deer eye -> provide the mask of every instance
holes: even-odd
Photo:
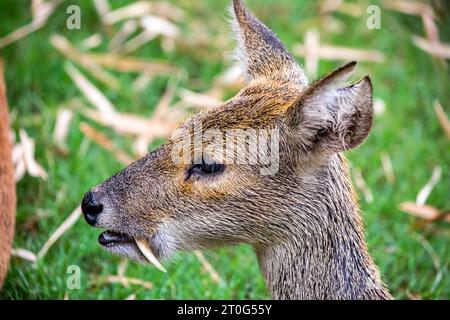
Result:
[[[201,164],[195,164],[188,170],[187,175],[187,179],[191,177],[192,176],[203,176],[214,175],[219,174],[223,172],[225,168],[225,165],[214,162],[212,163],[206,163],[203,159]]]
[[[208,174],[219,173],[223,170],[224,166],[222,164],[214,163],[210,164],[202,163],[201,165],[201,169],[203,172],[204,173]]]

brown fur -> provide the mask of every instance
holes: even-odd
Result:
[[[190,250],[242,243],[249,243],[255,248],[266,283],[273,297],[279,299],[383,299],[391,297],[381,280],[366,247],[358,208],[342,152],[361,144],[369,133],[372,123],[372,87],[368,77],[348,87],[345,82],[356,64],[352,62],[309,86],[299,66],[274,34],[248,11],[239,0],[233,0],[239,53],[249,82],[238,95],[221,106],[196,115],[181,126],[190,133],[201,124],[203,132],[213,128],[222,131],[239,128],[276,128],[280,132],[279,155],[279,171],[272,175],[260,175],[259,165],[227,163],[224,172],[218,175],[188,178],[187,173],[192,163],[173,164],[170,154],[184,136],[175,136],[162,146],[93,189],[92,194],[103,207],[96,226],[146,239],[158,257],[164,258],[180,250]],[[134,246],[115,247],[111,251],[142,261],[142,257]],[[189,152],[195,154],[195,145],[188,145]]]
[[[15,186],[12,161],[11,142],[8,119],[8,112],[6,92],[6,88],[3,77],[3,60],[0,59],[0,289],[6,276],[14,232],[16,202],[15,195]]]

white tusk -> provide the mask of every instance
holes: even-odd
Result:
[[[167,272],[166,270],[161,264],[155,256],[149,246],[147,241],[142,239],[135,239],[137,245],[141,252],[149,262],[155,266],[158,269],[163,272]]]

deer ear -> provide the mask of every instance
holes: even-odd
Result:
[[[250,80],[263,77],[266,78],[283,78],[289,77],[289,80],[296,82],[303,86],[307,86],[307,80],[303,71],[275,34],[252,14],[243,4],[241,0],[233,0],[232,10],[230,10],[233,17],[232,24],[234,35],[237,41],[237,46],[235,54],[237,60],[243,67],[247,80]]]
[[[339,152],[354,148],[363,142],[368,135],[371,128],[373,119],[372,98],[372,85],[368,76],[351,85],[347,86],[345,82],[352,73],[357,62],[351,62],[311,85],[302,96],[299,101],[289,108],[287,115],[289,124],[299,135],[306,150],[317,148],[330,152]]]

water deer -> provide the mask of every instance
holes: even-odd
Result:
[[[160,261],[181,250],[191,250],[246,243],[254,248],[268,289],[274,299],[390,299],[391,295],[381,280],[377,267],[368,253],[358,207],[343,152],[358,146],[367,138],[372,125],[372,85],[368,76],[352,84],[346,83],[357,63],[351,62],[310,85],[303,70],[273,32],[262,23],[238,0],[234,0],[232,6],[234,32],[237,39],[237,56],[245,71],[246,86],[234,97],[217,107],[208,108],[183,123],[166,143],[86,193],[82,201],[82,210],[89,225],[106,229],[99,237],[100,244],[112,252],[145,263],[151,263],[164,271]],[[242,149],[229,141],[229,132],[237,133]],[[235,161],[245,151],[254,161]]]

